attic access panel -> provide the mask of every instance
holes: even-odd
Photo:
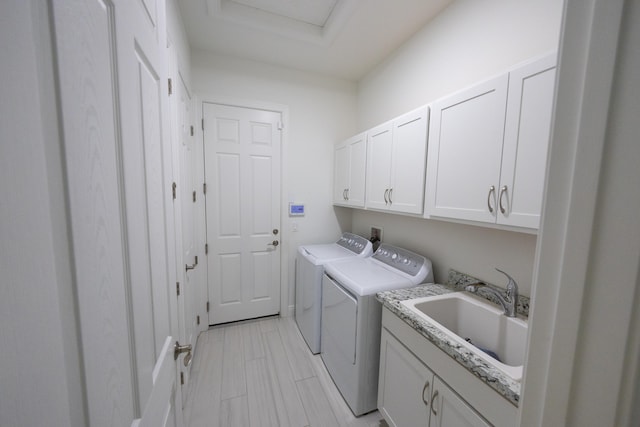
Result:
[[[225,0],[230,3],[234,3],[297,21],[307,24],[320,27],[324,27],[332,13],[339,0],[236,0]]]

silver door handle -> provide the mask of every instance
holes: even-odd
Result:
[[[392,201],[392,196],[393,188],[389,189],[388,200],[389,198],[389,204],[390,204],[394,203]]]
[[[435,400],[438,396],[439,393],[438,390],[435,390],[431,398],[431,409],[432,413],[436,416],[438,415],[436,410],[435,407],[436,407]]]
[[[272,246],[277,247],[279,245],[279,241],[278,240],[274,240],[273,242],[268,244],[268,246]]]
[[[346,199],[348,202],[349,198],[349,193],[350,189],[346,189]]]
[[[389,204],[388,198],[387,197],[389,190],[390,189],[385,189],[384,196],[384,200],[386,205]]]
[[[185,264],[185,271],[193,270],[198,264],[198,258],[199,257],[195,256],[195,260],[194,264],[191,265]]]
[[[505,214],[506,211],[504,207],[502,202],[503,200],[503,196],[507,190],[507,186],[505,185],[501,188],[498,199],[499,201],[499,207],[502,214]]]
[[[422,391],[422,399],[425,405],[428,406],[429,406],[429,404],[427,400],[425,400],[425,392],[429,393],[428,392],[430,386],[430,382],[428,381],[426,381]]]
[[[492,193],[495,194],[495,186],[490,186],[488,194],[487,203],[488,209],[490,213],[493,213],[494,211],[493,207],[491,205],[491,195]]]
[[[178,360],[177,359],[181,353],[187,353],[187,357],[188,356],[190,356],[191,352],[192,351],[192,347],[190,344],[186,345],[180,345],[178,341],[175,342],[174,351],[174,360]],[[192,359],[189,357],[189,361],[190,360]]]

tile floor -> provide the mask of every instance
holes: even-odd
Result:
[[[186,427],[255,427],[262,426],[285,427],[323,426],[334,427],[388,427],[378,411],[356,418],[345,403],[327,371],[319,355],[312,355],[298,330],[293,318],[272,317],[213,327],[200,335],[191,372],[191,378],[185,408]]]

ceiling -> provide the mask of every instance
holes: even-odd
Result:
[[[191,48],[223,55],[227,55],[357,81],[452,2],[454,0],[178,0]]]

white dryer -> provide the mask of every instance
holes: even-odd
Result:
[[[295,318],[299,328],[312,353],[316,354],[320,352],[321,342],[322,277],[325,263],[349,259],[362,258],[371,256],[373,252],[371,242],[361,236],[346,232],[334,243],[299,246],[296,262],[296,291]]]
[[[344,260],[326,264],[323,280],[322,313],[322,346],[321,357],[334,382],[354,414],[358,416],[377,409],[377,397],[382,307],[375,297],[376,292],[411,287],[423,283],[433,283],[432,263],[424,257],[404,249],[382,243],[373,256],[368,258]]]

